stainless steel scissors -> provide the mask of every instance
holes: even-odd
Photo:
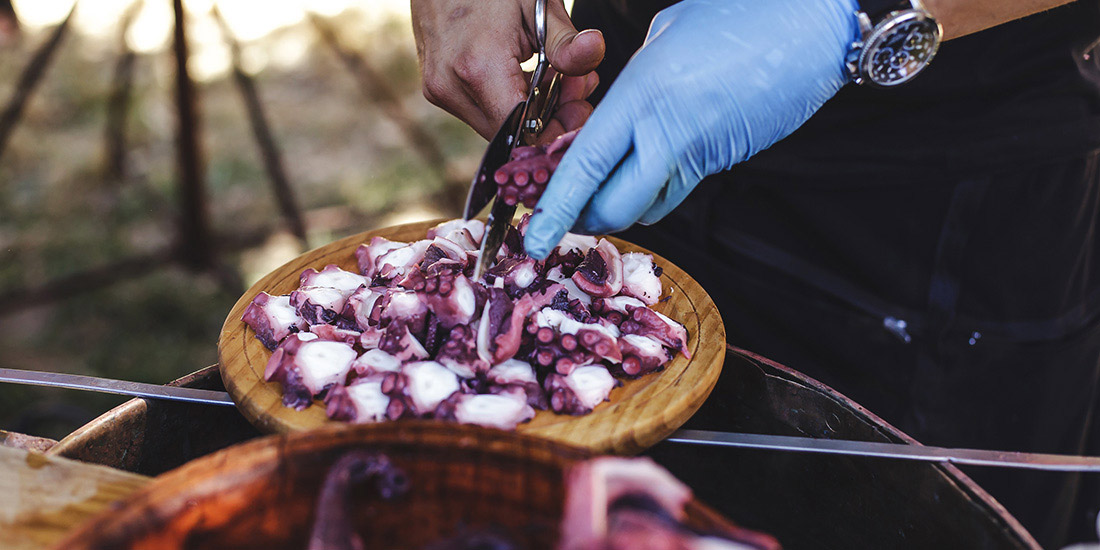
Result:
[[[471,184],[464,211],[464,219],[473,219],[488,203],[493,202],[488,221],[489,226],[482,241],[474,273],[474,280],[480,280],[486,270],[495,259],[516,210],[516,205],[508,205],[502,200],[493,201],[497,191],[497,184],[494,178],[495,172],[508,161],[514,148],[520,143],[530,144],[542,130],[556,106],[560,74],[555,74],[544,88],[539,88],[550,67],[545,48],[546,38],[546,0],[536,0],[535,9],[536,36],[538,47],[537,64],[533,72],[527,99],[518,103],[513,109],[489,144],[481,164]]]

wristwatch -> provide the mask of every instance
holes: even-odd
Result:
[[[856,14],[860,27],[861,38],[852,44],[846,64],[854,82],[881,87],[891,87],[903,84],[911,80],[924,70],[937,52],[942,36],[942,28],[918,0],[857,0],[861,9]]]

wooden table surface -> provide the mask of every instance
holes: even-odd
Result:
[[[150,482],[151,478],[103,466],[55,457],[48,457],[39,452],[0,445],[0,548],[7,550],[38,550],[49,547],[58,541],[69,531],[112,503],[123,499]]]

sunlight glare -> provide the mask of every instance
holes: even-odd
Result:
[[[62,21],[74,4],[74,0],[13,0],[12,4],[21,24],[31,28],[37,28],[55,25]]]

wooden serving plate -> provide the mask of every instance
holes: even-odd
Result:
[[[687,327],[692,360],[678,354],[662,371],[628,381],[611,393],[610,402],[599,405],[592,413],[582,416],[557,415],[549,411],[539,411],[533,420],[518,427],[517,431],[587,448],[598,453],[633,454],[645,449],[666,437],[685,422],[702,404],[715,385],[723,363],[725,351],[725,331],[717,307],[698,283],[683,271],[660,256],[653,254],[655,263],[662,268],[663,301],[653,308]],[[306,253],[280,267],[257,282],[235,304],[224,323],[218,343],[220,372],[226,388],[244,416],[262,431],[282,433],[315,428],[333,422],[326,417],[323,404],[318,401],[301,412],[282,406],[282,390],[280,384],[263,381],[263,375],[270,353],[240,318],[253,299],[261,290],[273,295],[286,295],[298,287],[300,273],[307,268],[321,269],[330,263],[350,271],[358,271],[354,251],[375,236],[406,242],[423,239],[427,231],[442,220],[435,220],[380,229],[344,238]],[[651,252],[625,241],[608,237],[623,252]]]
[[[557,542],[565,495],[564,472],[571,465],[590,456],[585,450],[534,437],[478,427],[412,420],[371,425],[333,426],[311,432],[265,437],[205,456],[161,476],[126,501],[73,531],[54,548],[68,550],[177,549],[304,550],[313,524],[318,493],[330,466],[347,452],[361,449],[385,454],[408,478],[408,493],[392,501],[382,501],[370,490],[351,491],[351,522],[366,548],[421,548],[464,529],[502,531],[521,548],[552,550]],[[741,529],[695,499],[685,506],[686,523],[701,532],[714,533],[750,543],[759,548],[778,549],[778,544],[769,536]]]

